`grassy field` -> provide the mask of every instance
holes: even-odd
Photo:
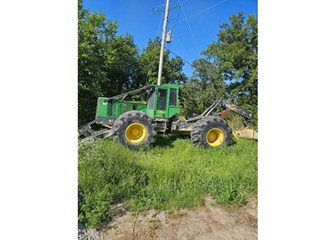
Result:
[[[212,195],[218,203],[228,206],[243,205],[249,197],[257,199],[257,142],[248,140],[237,139],[235,144],[227,148],[211,149],[204,149],[193,147],[190,139],[177,138],[173,136],[158,136],[155,146],[149,150],[143,151],[130,150],[110,140],[83,141],[79,143],[79,220],[89,227],[97,227],[110,219],[109,209],[111,205],[122,202],[127,204],[132,211],[143,211],[151,208],[163,209],[193,207],[201,205],[206,194]]]

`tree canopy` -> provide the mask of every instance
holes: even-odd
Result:
[[[217,42],[210,44],[207,49],[203,51],[204,58],[197,60],[193,63],[194,69],[194,73],[192,78],[186,85],[185,89],[188,93],[189,98],[186,102],[186,112],[193,112],[198,113],[203,109],[202,102],[207,105],[218,97],[224,97],[245,108],[252,111],[255,114],[254,123],[257,123],[257,115],[258,75],[258,55],[257,18],[251,14],[246,19],[242,12],[230,17],[230,23],[225,23],[221,24]],[[193,107],[192,102],[196,103]]]
[[[227,86],[227,97],[237,104],[247,109],[252,110],[255,114],[257,113],[258,95],[258,55],[257,18],[251,14],[246,19],[242,12],[230,17],[230,23],[225,23],[220,26],[220,30],[218,34],[218,41],[210,45],[203,53],[210,59],[211,59],[221,75],[224,79]]]
[[[183,92],[183,110],[185,114],[189,115],[196,114],[200,114],[216,100],[225,96],[226,88],[221,76],[218,72],[216,67],[209,61],[203,58],[201,58],[193,62],[194,71],[193,75],[190,79],[185,85]]]
[[[160,50],[161,46],[160,45],[160,40],[157,36],[154,40],[150,39],[149,40],[146,48],[144,49],[139,58],[139,69],[141,74],[140,83],[144,85],[149,84],[156,84],[157,82],[159,64]],[[187,78],[185,74],[181,71],[184,64],[181,58],[179,57],[174,58],[170,58],[168,51],[165,51],[164,54],[162,78],[162,83],[181,83],[186,82]]]
[[[122,91],[129,89],[136,80],[137,54],[137,48],[134,43],[133,38],[129,35],[117,36],[117,32],[118,26],[116,22],[106,19],[104,15],[99,13],[91,13],[84,9],[80,0],[79,2],[78,39],[78,101],[79,123],[82,124],[94,118],[97,97],[102,96],[109,96],[117,94]]]

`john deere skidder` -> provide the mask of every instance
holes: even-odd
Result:
[[[190,135],[194,146],[215,147],[227,146],[232,144],[233,131],[225,120],[229,112],[232,111],[244,117],[247,122],[251,117],[251,112],[245,110],[223,99],[218,99],[201,114],[187,119],[177,116],[180,112],[179,103],[179,98],[182,85],[174,84],[164,84],[160,85],[151,85],[132,91],[108,98],[102,97],[98,98],[95,120],[84,125],[79,128],[79,136],[86,138],[95,138],[99,136],[104,138],[111,137],[115,140],[131,148],[148,148],[155,140],[156,133],[164,133]],[[255,133],[251,130],[246,134],[244,130],[235,134],[242,136],[244,135],[248,138],[256,139]],[[92,129],[92,126],[97,124],[103,127],[97,131]]]

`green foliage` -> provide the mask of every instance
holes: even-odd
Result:
[[[238,130],[244,128],[244,121],[245,121],[243,117],[233,113],[229,113],[231,114],[229,115],[227,121],[230,127],[234,130]]]
[[[258,81],[257,62],[258,58],[257,18],[250,14],[246,21],[243,12],[230,17],[230,23],[223,23],[220,27],[221,29],[218,34],[218,42],[209,45],[207,49],[203,52],[205,58],[200,58],[193,63],[194,69],[193,77],[186,85],[184,89],[185,95],[184,112],[188,114],[192,113],[199,114],[218,98],[225,98],[230,100],[243,108],[250,110],[254,113],[253,124],[257,126],[257,111]]]
[[[134,212],[152,208],[163,209],[193,207],[203,204],[204,196],[208,194],[214,196],[217,202],[228,206],[233,205],[243,205],[248,197],[256,197],[257,193],[257,142],[245,140],[237,140],[237,144],[228,148],[210,149],[202,149],[193,147],[190,140],[167,135],[158,137],[156,147],[146,151],[132,151],[112,141],[80,142],[79,149],[79,219],[91,227],[95,227],[109,219],[108,206],[125,200]]]
[[[195,70],[192,78],[187,82],[182,90],[182,95],[183,111],[186,115],[193,114],[200,114],[207,108],[216,100],[224,97],[226,92],[225,85],[222,78],[213,64],[209,61],[202,58],[195,61],[193,64]]]
[[[235,103],[246,109],[251,110],[254,114],[254,124],[257,124],[258,86],[258,32],[257,19],[254,15],[249,15],[246,20],[242,12],[230,17],[230,23],[225,23],[220,26],[221,30],[218,34],[218,41],[215,43],[208,46],[204,53],[207,57],[211,59],[221,75],[223,76],[227,85],[227,96]]]
[[[160,41],[158,37],[153,40],[149,40],[146,48],[144,49],[139,58],[139,69],[141,76],[139,79],[140,82],[139,85],[157,84],[158,70],[159,66],[160,50],[161,46],[160,45]],[[169,53],[170,52],[164,51],[163,62],[162,83],[181,83],[185,82],[187,78],[186,75],[182,72],[182,68],[184,64],[180,57],[170,58]]]
[[[145,176],[142,170],[137,164],[132,152],[128,149],[114,143],[99,141],[89,142],[83,141],[79,143],[78,181],[79,185],[79,220],[86,223],[89,227],[95,227],[108,219],[108,208],[113,203],[117,203],[132,196],[139,191],[145,184]]]
[[[81,7],[83,2],[79,1],[78,28],[78,112],[80,125],[94,119],[95,113],[96,101],[99,96],[112,96],[128,90],[137,86],[136,84],[138,76],[138,49],[134,43],[133,39],[129,34],[118,36],[117,33],[118,26],[116,22],[108,20],[102,13],[91,13]]]
[[[78,32],[78,101],[79,120],[83,119],[85,120],[93,118],[95,112],[94,108],[97,96],[100,96],[103,92],[102,83],[106,83],[108,79],[106,75],[106,69],[114,59],[113,57],[107,54],[107,47],[115,36],[117,29],[117,23],[106,20],[103,14],[91,13],[79,7]]]

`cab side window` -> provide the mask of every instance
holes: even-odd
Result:
[[[164,110],[166,109],[167,93],[167,89],[158,89],[158,95],[157,110]]]
[[[148,109],[154,109],[154,90],[153,88],[149,90],[148,95]]]
[[[172,106],[177,106],[177,89],[171,89],[170,92],[170,99],[169,103],[170,101],[169,105]]]

